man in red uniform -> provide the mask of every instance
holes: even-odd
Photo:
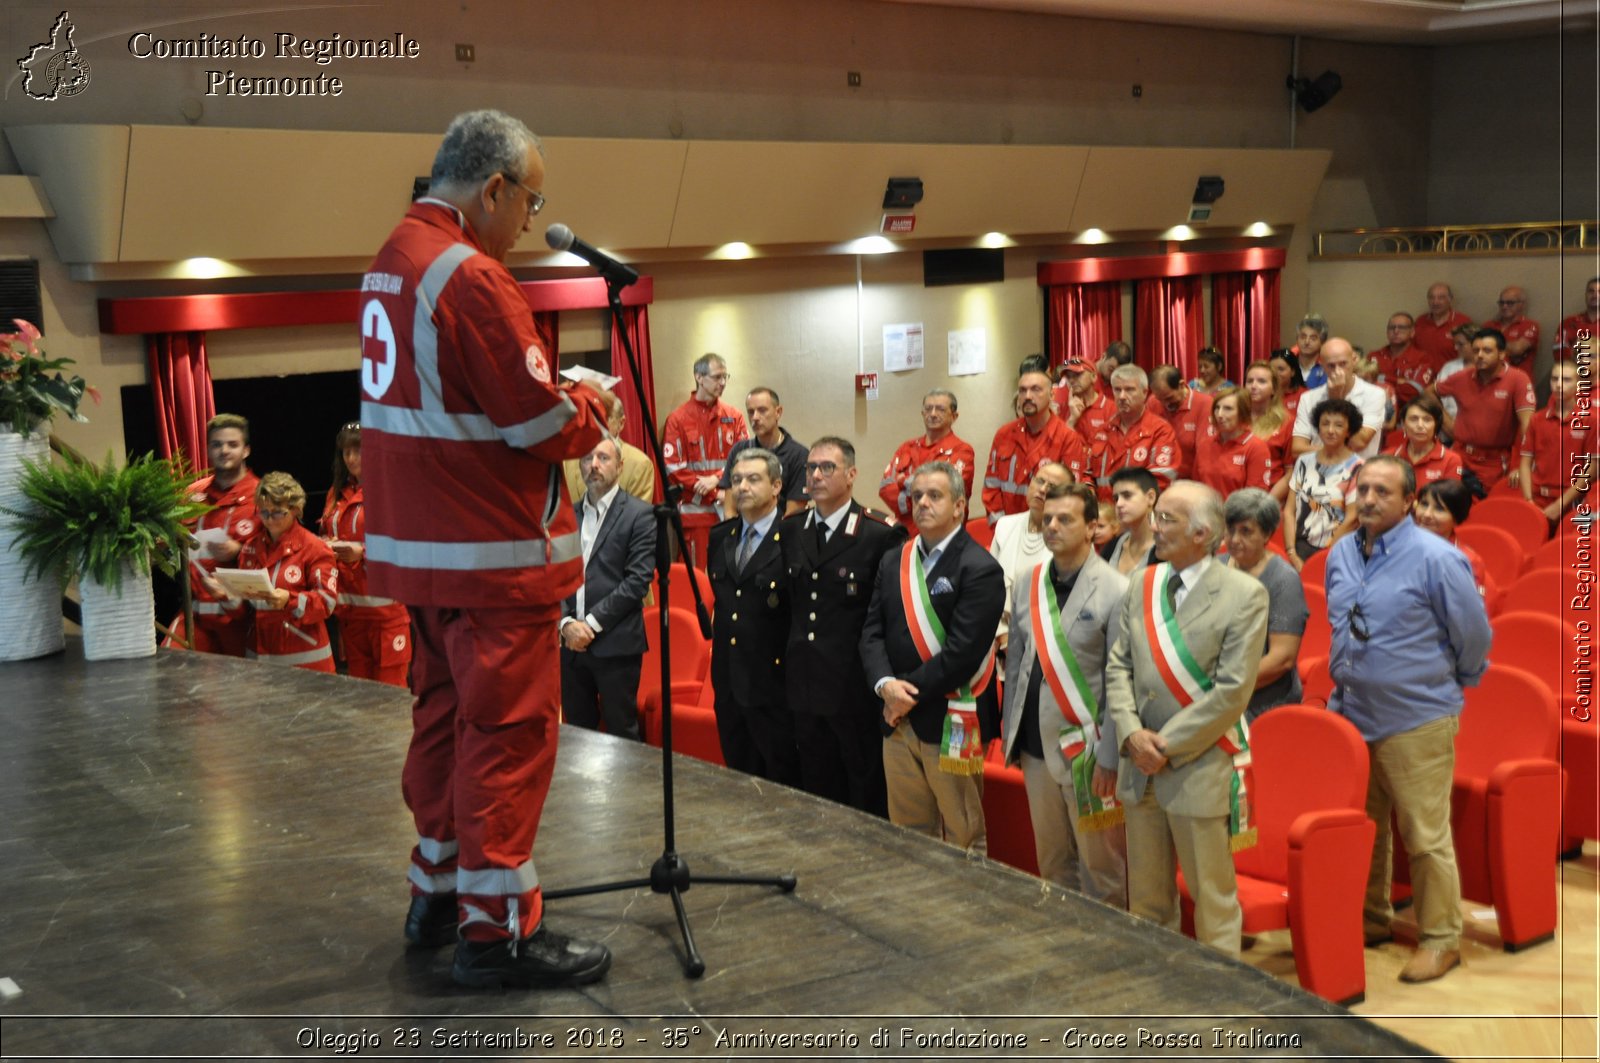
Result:
[[[1051,382],[1047,373],[1035,363],[1028,362],[1019,376],[1016,402],[1020,416],[997,430],[992,442],[982,496],[987,518],[992,525],[1003,515],[1027,511],[1027,488],[1040,463],[1046,460],[1055,461],[1067,467],[1075,479],[1082,480],[1087,475],[1088,453],[1079,435],[1051,410]]]
[[[1442,361],[1437,362],[1430,355],[1415,344],[1416,321],[1409,313],[1400,311],[1391,315],[1387,324],[1387,345],[1377,350],[1372,356],[1378,365],[1381,379],[1393,387],[1396,404],[1402,407],[1420,394],[1431,384]]]
[[[1212,396],[1187,387],[1177,366],[1157,366],[1149,375],[1151,396],[1147,404],[1149,411],[1165,419],[1175,434],[1180,451],[1177,479],[1192,479],[1198,439],[1214,431],[1211,418]]]
[[[931,461],[944,461],[956,468],[962,475],[967,496],[971,497],[976,460],[973,447],[954,434],[953,425],[959,416],[957,399],[952,391],[936,387],[923,398],[922,411],[925,433],[902,443],[886,467],[880,485],[879,496],[909,536],[917,534],[910,503],[910,482],[916,469]]]
[[[1515,286],[1504,289],[1497,300],[1497,314],[1495,318],[1483,323],[1483,328],[1498,331],[1503,337],[1507,364],[1513,367],[1523,367],[1523,363],[1537,355],[1539,336],[1539,324],[1524,315],[1527,302],[1525,291],[1521,288]]]
[[[415,625],[413,734],[401,785],[419,833],[409,876],[414,894],[405,934],[414,945],[443,945],[459,936],[452,973],[460,985],[575,986],[602,978],[611,961],[608,949],[553,932],[544,924],[539,880],[530,855],[554,766],[560,706],[557,628],[561,603],[583,579],[579,529],[560,474],[561,460],[588,452],[602,439],[605,406],[590,388],[557,382],[525,299],[503,260],[540,211],[545,171],[538,139],[520,122],[496,111],[477,111],[452,120],[433,163],[429,193],[412,204],[362,280],[362,404],[368,575],[371,592],[407,603]]]
[[[1513,446],[1524,436],[1536,405],[1532,383],[1523,371],[1506,364],[1506,338],[1493,328],[1484,328],[1473,339],[1474,372],[1457,372],[1437,385],[1437,395],[1457,400],[1458,412],[1454,422],[1454,446],[1487,489],[1492,487],[1510,472],[1513,487],[1520,481],[1520,467],[1512,467]]]
[[[1104,441],[1097,441],[1091,460],[1091,470],[1099,497],[1109,504],[1113,494],[1112,478],[1118,470],[1127,467],[1145,468],[1156,477],[1160,489],[1165,490],[1177,477],[1179,444],[1171,426],[1148,408],[1148,376],[1141,367],[1126,364],[1113,371],[1111,379],[1116,416],[1105,425]],[[1118,527],[1111,508],[1101,509],[1101,521],[1110,525],[1113,535]]]
[[[679,507],[684,528],[686,560],[701,568],[705,568],[710,528],[722,520],[721,491],[718,485],[733,445],[747,438],[746,422],[739,410],[719,400],[730,378],[724,359],[709,352],[697,359],[693,366],[696,388],[689,399],[668,416],[661,437],[668,480],[683,489]]]
[[[1412,343],[1430,356],[1435,371],[1456,356],[1452,335],[1454,328],[1473,323],[1469,315],[1455,310],[1453,306],[1453,292],[1448,284],[1438,281],[1428,288],[1426,296],[1428,312],[1416,320]]]
[[[1523,437],[1520,455],[1520,487],[1524,498],[1541,508],[1552,524],[1558,521],[1593,484],[1596,441],[1592,416],[1575,417],[1579,371],[1574,361],[1560,360],[1551,367],[1551,397],[1545,410],[1533,417]]]
[[[1063,365],[1062,378],[1055,389],[1056,411],[1080,436],[1091,453],[1103,442],[1105,426],[1116,417],[1116,404],[1109,390],[1101,391],[1097,365],[1079,358],[1071,358]]]
[[[1556,359],[1571,359],[1575,361],[1586,361],[1592,359],[1595,347],[1596,332],[1600,327],[1600,276],[1588,280],[1585,291],[1586,311],[1564,318],[1558,329],[1552,353]]]
[[[259,527],[254,494],[260,481],[245,465],[250,453],[248,420],[236,414],[218,414],[207,423],[207,439],[211,473],[188,486],[190,497],[216,507],[200,517],[193,528],[200,543],[191,560],[190,583],[194,609],[194,629],[190,643],[193,650],[241,657],[245,656],[250,621],[247,612],[229,607],[226,597],[213,594],[207,576],[220,567],[232,567],[244,543]]]

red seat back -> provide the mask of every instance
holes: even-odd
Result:
[[[1303,588],[1309,615],[1299,652],[1301,656],[1329,656],[1331,649],[1331,628],[1329,624],[1326,593],[1320,585],[1308,585]]]
[[[709,669],[710,643],[701,635],[697,618],[686,610],[671,608],[669,612],[669,636],[671,643],[670,674],[674,683],[705,679]],[[642,704],[650,695],[659,695],[660,688],[659,606],[650,606],[642,610],[648,644],[642,663],[639,690],[639,699]]]
[[[1465,689],[1465,702],[1455,743],[1455,775],[1458,780],[1467,778],[1485,780],[1502,762],[1527,759],[1557,760],[1560,740],[1560,719],[1555,697],[1550,686],[1534,674],[1509,665],[1491,664],[1478,686]]]
[[[1529,554],[1526,564],[1526,570],[1531,571],[1543,568],[1573,568],[1577,563],[1579,537],[1576,533],[1568,531],[1550,539]],[[1592,538],[1589,545],[1593,546]]]
[[[1315,707],[1326,707],[1334,687],[1329,670],[1329,658],[1325,656],[1316,656],[1308,658],[1302,655],[1299,660],[1298,667],[1302,681],[1302,698],[1305,704]]]
[[[690,567],[679,561],[671,564],[668,571],[669,585],[669,606],[674,609],[680,609],[689,612],[691,616],[695,616],[693,592],[690,586],[690,579],[699,585],[701,598],[709,612],[712,604],[712,590],[709,578],[703,569]],[[696,632],[698,638],[698,626]]]
[[[1463,524],[1456,531],[1458,544],[1470,548],[1477,553],[1494,587],[1499,590],[1510,586],[1521,576],[1526,560],[1525,547],[1510,533],[1502,528],[1491,525]]]
[[[980,516],[968,520],[965,525],[966,530],[970,536],[984,548],[988,549],[992,543],[994,534],[993,527],[986,516]]]
[[[1498,527],[1508,532],[1527,551],[1534,550],[1549,538],[1549,524],[1540,509],[1521,497],[1491,496],[1473,505],[1467,524]]]
[[[1326,573],[1330,550],[1325,549],[1317,552],[1304,562],[1300,574],[1303,586],[1325,587]]]

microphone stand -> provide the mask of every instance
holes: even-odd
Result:
[[[544,892],[547,900],[648,887],[655,893],[670,896],[684,943],[683,966],[687,977],[700,978],[706,965],[696,946],[681,896],[695,883],[772,886],[787,894],[797,886],[797,876],[694,875],[676,850],[674,806],[669,588],[670,549],[667,528],[673,528],[680,543],[687,543],[677,503],[683,490],[668,478],[661,443],[652,418],[643,415],[645,433],[664,493],[664,502],[653,507],[656,530],[656,565],[662,713],[662,767],[664,842],[662,855],[652,864],[649,877],[600,883]],[[631,269],[614,270],[598,267],[606,283],[613,328],[619,329],[641,411],[648,414],[652,406],[645,394],[637,356],[623,318],[621,291],[638,278]],[[696,580],[689,580],[702,635],[711,638],[711,620]]]

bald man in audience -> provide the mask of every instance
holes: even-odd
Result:
[[[1363,427],[1348,440],[1348,447],[1366,458],[1378,453],[1382,441],[1379,432],[1387,417],[1387,394],[1382,388],[1361,379],[1355,373],[1356,357],[1353,347],[1344,338],[1332,337],[1323,345],[1321,357],[1326,383],[1304,392],[1297,408],[1292,449],[1296,456],[1319,447],[1317,433],[1310,417],[1318,404],[1329,398],[1346,399],[1356,406],[1360,413]]]
[[[1146,405],[1149,411],[1166,420],[1173,431],[1179,448],[1177,479],[1190,478],[1193,474],[1199,439],[1214,432],[1211,416],[1213,397],[1188,386],[1177,366],[1157,366],[1149,375],[1151,397]]]
[[[1412,342],[1424,351],[1434,363],[1435,373],[1456,355],[1451,333],[1460,326],[1474,324],[1470,316],[1453,308],[1454,294],[1448,283],[1436,282],[1428,288],[1426,295],[1427,313],[1416,319]]]
[[[1525,290],[1517,285],[1503,289],[1497,300],[1497,312],[1495,317],[1483,323],[1483,328],[1496,330],[1505,338],[1505,360],[1509,366],[1529,369],[1533,367],[1523,365],[1537,354],[1540,331],[1538,323],[1526,316],[1527,298]]]

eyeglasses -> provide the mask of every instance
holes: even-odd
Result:
[[[540,213],[545,203],[545,198],[540,192],[536,191],[512,175],[502,171],[500,175],[509,182],[523,189],[527,194],[528,211],[530,215],[536,215]]]
[[[281,519],[293,515],[293,511],[285,509],[276,509],[272,510],[262,510],[258,511],[259,515],[262,519],[273,520]]]
[[[1153,510],[1151,513],[1151,520],[1155,523],[1166,525],[1172,525],[1178,523],[1186,519],[1178,515],[1165,511]]]
[[[1367,642],[1370,638],[1370,631],[1366,624],[1366,620],[1359,604],[1354,604],[1349,610],[1348,619],[1352,635],[1361,642]]]
[[[809,462],[804,466],[807,477],[820,473],[823,477],[831,477],[838,471],[839,465],[831,460],[821,462]]]
[[[1504,306],[1508,306],[1519,305],[1526,300],[1521,299],[1497,299],[1497,305]]]

